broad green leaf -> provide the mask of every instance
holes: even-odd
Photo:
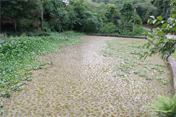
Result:
[[[172,18],[176,18],[176,14],[172,14]]]
[[[156,26],[162,23],[160,22],[162,21],[159,21],[153,26]]]
[[[171,0],[171,2],[176,2],[176,0]]]
[[[174,26],[173,28],[174,32],[176,30],[176,26]]]
[[[158,20],[162,20],[162,16],[158,16],[157,18]]]
[[[158,36],[161,36],[159,37],[163,36],[163,32],[159,31],[161,32],[158,32]]]
[[[167,24],[163,24],[162,27],[162,28],[166,28],[167,26]]]

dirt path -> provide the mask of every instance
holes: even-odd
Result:
[[[103,117],[112,116],[135,116],[146,115],[146,111],[143,106],[143,104],[148,104],[158,94],[163,94],[167,93],[167,89],[163,85],[152,88],[157,84],[147,82],[144,80],[139,81],[138,79],[132,78],[130,79],[132,80],[130,85],[124,81],[117,78],[115,79],[112,75],[117,64],[117,60],[107,57],[100,55],[99,51],[102,50],[106,40],[112,40],[117,38],[87,36],[83,39],[84,43],[80,43],[76,45],[63,47],[61,53],[54,53],[43,56],[37,56],[37,58],[46,62],[50,62],[54,64],[48,66],[48,69],[42,69],[33,71],[33,79],[23,90],[12,95],[11,99],[7,101],[4,101],[4,105],[3,109],[4,111],[3,116],[22,116],[20,117],[29,116],[51,116],[55,117],[62,116],[70,116],[74,117],[79,116],[105,116]],[[151,92],[154,96],[149,95]],[[141,90],[142,87],[145,90]],[[157,90],[157,88],[162,90]]]

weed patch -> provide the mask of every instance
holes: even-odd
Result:
[[[119,39],[109,41],[108,40],[107,45],[101,54],[105,54],[109,57],[116,58],[117,64],[113,73],[112,71],[112,74],[114,74],[115,79],[119,80],[119,84],[124,84],[129,89],[124,89],[124,92],[122,90],[121,95],[123,92],[125,95],[127,90],[131,90],[128,92],[129,96],[132,90],[135,91],[139,89],[140,90],[137,95],[139,94],[143,97],[142,95],[146,95],[153,98],[151,100],[159,94],[157,93],[158,94],[146,93],[147,88],[151,90],[149,91],[154,91],[154,90],[163,92],[162,87],[168,87],[165,89],[171,88],[172,82],[171,84],[169,72],[164,62],[158,57],[157,56],[150,58],[149,57],[145,60],[143,60],[139,59],[141,53],[142,53],[147,50],[141,48],[141,46],[144,41],[145,40],[125,39],[121,39],[117,38]],[[135,95],[134,97],[129,97],[132,99],[136,99]],[[128,84],[124,83],[127,82]],[[147,104],[148,103],[144,104],[147,105]],[[138,101],[137,104],[139,103]]]
[[[36,55],[42,55],[53,52],[57,52],[60,46],[67,45],[72,45],[80,42],[82,42],[77,39],[84,35],[83,34],[71,32],[68,32],[64,33],[53,33],[52,32],[50,36],[32,37],[23,36],[21,37],[11,37],[5,40],[1,40],[0,43],[0,88],[3,88],[3,90],[0,90],[0,93],[2,97],[9,97],[9,92],[23,90],[22,85],[27,84],[29,84],[27,82],[32,80],[31,74],[32,75],[31,69],[32,70],[36,70],[43,68],[41,67],[39,66],[44,66],[47,64],[53,64],[51,63],[45,63],[36,59]],[[47,69],[47,67],[42,67],[45,69]]]

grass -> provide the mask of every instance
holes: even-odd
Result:
[[[118,39],[111,40],[106,42],[106,47],[101,52],[102,55],[110,57],[115,58],[116,64],[117,64],[114,71],[113,70],[112,75],[119,83],[123,84],[127,84],[125,85],[130,89],[124,89],[125,94],[128,90],[136,90],[136,86],[138,86],[137,90],[138,89],[140,89],[139,94],[142,93],[141,95],[145,95],[147,89],[153,90],[153,89],[157,91],[157,92],[157,96],[159,93],[158,92],[164,92],[163,88],[161,91],[161,87],[164,87],[168,89],[168,87],[172,88],[172,83],[170,79],[170,75],[166,65],[161,59],[158,55],[150,57],[149,56],[146,60],[140,59],[140,54],[148,50],[146,50],[141,48],[141,47],[145,42],[145,40],[129,39],[122,39],[116,38]],[[155,94],[148,92],[147,95],[148,96],[152,98],[149,100],[155,100],[156,94]],[[130,93],[126,94],[132,96],[129,98],[135,98]],[[170,95],[166,90],[164,96],[165,96],[169,94]],[[150,103],[149,101],[148,103],[142,104],[146,105]],[[120,93],[123,94],[123,91]],[[163,93],[161,93],[161,95],[163,95]],[[130,88],[133,87],[135,88]]]
[[[81,41],[77,40],[84,34],[78,33],[70,32],[67,32],[63,33],[51,33],[51,35],[50,36],[32,37],[23,36],[19,37],[11,37],[7,39],[3,40],[0,41],[0,96],[5,97],[9,97],[10,92],[13,91],[18,91],[23,89],[22,86],[29,83],[26,82],[33,80],[32,79],[32,74],[31,70],[35,70],[40,69],[42,68],[47,69],[47,67],[41,67],[39,66],[44,66],[47,64],[53,64],[51,63],[45,63],[37,59],[36,60],[36,55],[42,55],[53,52],[57,52],[60,46],[68,45],[72,45],[81,42]]]
[[[141,54],[142,53],[146,51],[140,47],[144,44],[144,41],[139,40],[121,39],[117,39],[119,40],[106,41],[107,45],[104,50],[101,51],[101,54],[106,57],[107,56],[114,58],[118,60],[118,64],[117,64],[115,69],[117,76],[123,77],[122,78],[122,80],[126,79],[125,76],[129,74],[134,74],[135,78],[137,76],[142,78],[146,80],[147,81],[155,79],[156,83],[158,81],[164,84],[167,84],[168,82],[164,77],[158,76],[164,71],[165,71],[166,66],[162,64],[153,64],[155,63],[150,61],[152,60],[145,60],[139,59]],[[122,74],[124,75],[121,75]]]

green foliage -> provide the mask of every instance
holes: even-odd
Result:
[[[113,18],[115,14],[115,10],[116,10],[114,5],[109,4],[108,7],[107,11],[105,15],[107,21],[105,22],[109,22],[113,21]]]
[[[139,25],[135,25],[135,29],[134,32],[122,32],[123,35],[127,35],[136,36],[143,36],[143,32],[144,33],[147,31],[140,26]]]
[[[9,89],[10,90],[22,90],[22,85],[25,84],[20,82],[24,81],[28,81],[32,80],[31,78],[31,74],[30,70],[40,69],[40,65],[42,65],[42,62],[35,58],[36,55],[39,55],[57,51],[57,50],[61,45],[70,44],[74,44],[80,42],[80,41],[76,40],[83,34],[71,32],[67,32],[65,33],[60,33],[62,34],[55,33],[51,33],[51,35],[50,36],[32,37],[28,37],[23,34],[23,36],[19,37],[11,37],[7,40],[1,40],[0,43],[0,88],[2,88],[5,90]]]
[[[117,29],[115,25],[111,22],[109,23],[104,24],[103,28],[101,29],[100,30],[101,33],[106,33],[110,34],[115,33],[116,29]]]
[[[71,2],[71,3],[73,7],[72,9],[74,10],[75,18],[74,24],[73,25],[73,29],[77,31],[88,32],[97,32],[101,27],[102,29],[103,22],[99,15],[95,13],[93,13],[87,9],[86,5],[81,1],[75,1]]]
[[[142,21],[141,17],[137,14],[135,18],[135,24],[140,25],[138,26],[142,26]],[[132,22],[134,22],[134,16],[132,16]]]
[[[1,95],[2,97],[6,98],[10,98],[11,94],[12,93],[8,90],[6,90],[2,92]]]
[[[131,3],[129,2],[125,2],[123,5],[123,7],[120,11],[122,16],[124,16],[124,21],[125,19],[128,23],[130,21],[133,14],[132,11],[133,13],[133,7]]]
[[[165,36],[170,33],[171,34],[175,34],[176,32],[176,14],[174,14],[176,9],[175,5],[172,10],[173,14],[172,13],[172,17],[168,18],[167,21],[163,20],[163,18],[162,16],[158,16],[156,19],[154,16],[149,17],[152,18],[147,22],[150,24],[154,24],[155,26],[160,24],[162,25],[160,29],[159,27],[154,29],[153,28],[153,32],[146,32],[146,34],[149,40],[154,42],[154,44],[149,43],[151,42],[146,43],[143,47],[148,49],[148,51],[144,52],[142,56],[141,55],[141,59],[142,57],[146,58],[147,56],[151,56],[157,53],[161,53],[163,59],[167,60],[167,59],[171,54],[175,52],[175,48],[176,40],[173,38],[169,39]],[[170,3],[173,5],[174,5],[175,2]]]
[[[170,17],[170,13],[172,9],[172,6],[169,6],[169,3],[172,1],[170,0],[155,0],[153,3],[153,5],[158,9],[155,11],[150,15],[159,16],[160,14],[163,18],[164,19],[168,19]]]
[[[3,11],[1,15],[1,20],[2,22],[7,21],[9,21],[8,25],[10,26],[8,27],[4,27],[4,24],[2,24],[2,30],[11,31],[27,30],[31,29],[30,28],[34,29],[38,29],[40,26],[40,22],[39,20],[41,8],[41,4],[40,0],[37,0],[34,2],[30,0],[16,1],[2,0],[1,3],[1,7],[2,5],[1,11]],[[12,28],[9,28],[10,27]]]
[[[157,77],[155,78],[165,84],[169,83],[168,82],[164,77]]]
[[[167,21],[162,21],[162,17],[160,16],[158,16],[156,20],[154,16],[151,16],[152,20],[149,20],[150,25],[151,23],[156,25],[161,24],[162,24],[162,26],[161,28],[157,28],[153,29],[153,32],[146,32],[147,37],[156,44],[151,44],[150,42],[146,43],[143,47],[148,49],[149,50],[145,52],[141,57],[147,58],[145,57],[150,56],[151,56],[157,53],[161,53],[163,59],[167,59],[171,54],[175,52],[175,46],[176,42],[175,39],[171,38],[173,39],[167,39],[166,35],[170,33],[173,34],[176,32],[176,26],[175,22],[176,22],[175,18],[176,18],[174,14],[171,19],[170,17]]]
[[[176,95],[171,98],[171,99],[167,97],[161,96],[159,94],[158,99],[158,101],[154,101],[154,102],[153,104],[149,106],[149,109],[154,112],[155,112],[155,114],[161,117],[165,116],[170,117],[175,117],[176,115]]]
[[[83,23],[81,31],[82,30],[84,32],[98,32],[98,30],[102,28],[103,24],[103,23],[102,19],[99,19],[98,17],[99,15],[91,13],[90,11],[85,11],[83,15],[84,15],[84,17],[82,21],[82,25]]]
[[[136,23],[141,26],[141,19],[138,15],[139,13],[143,20],[145,17],[146,13],[140,13],[138,11],[142,11],[143,12],[151,10],[153,7],[150,0],[92,0],[70,0],[68,5],[62,1],[64,0],[44,0],[41,3],[41,0],[37,0],[36,2],[30,1],[32,0],[16,1],[2,0],[2,30],[6,33],[15,32],[19,35],[18,33],[24,32],[28,35],[26,32],[36,32],[36,30],[49,32],[53,31],[62,32],[70,30],[73,30],[81,32],[96,33],[102,32],[101,29],[109,23],[111,22],[114,23],[115,32],[120,34],[129,33],[130,36],[135,34],[132,29],[132,22],[136,19]],[[134,8],[137,8],[137,13],[136,18],[132,17],[134,13]],[[117,22],[121,20],[121,23]],[[108,33],[109,31],[103,31]],[[113,31],[110,31],[112,33]]]
[[[91,1],[99,3],[104,2],[106,4],[112,1],[113,0],[93,0]]]

